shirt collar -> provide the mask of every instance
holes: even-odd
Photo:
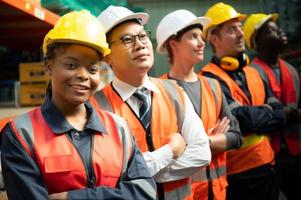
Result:
[[[160,92],[156,85],[152,82],[148,75],[144,82],[140,87],[136,87],[129,84],[121,80],[116,77],[114,79],[112,82],[112,84],[114,88],[118,93],[121,97],[123,101],[127,101],[134,93],[136,90],[144,87],[145,88],[149,91],[152,92]]]
[[[49,94],[46,97],[44,104],[41,106],[41,110],[45,120],[55,134],[62,134],[68,132],[72,130],[76,130],[65,118],[58,109],[53,103]],[[89,102],[84,103],[84,104],[90,116],[86,125],[85,126],[84,130],[90,130],[103,133],[107,133],[107,132],[102,123],[97,112],[91,105]]]

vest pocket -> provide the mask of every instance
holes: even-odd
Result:
[[[48,173],[52,173],[65,172],[74,170],[75,166],[74,159],[71,154],[67,154],[69,155],[60,155],[45,157],[45,172]]]
[[[114,188],[116,187],[117,182],[121,175],[120,172],[121,174],[120,170],[116,169],[115,170],[114,168],[109,171],[105,171],[103,172],[103,176],[101,181],[101,185],[103,185]]]

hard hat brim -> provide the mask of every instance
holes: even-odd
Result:
[[[237,20],[242,21],[248,16],[245,14],[237,13],[239,14],[235,17],[224,21],[218,24],[214,24],[209,27],[208,26],[205,30],[204,28],[204,40],[209,40],[209,38],[211,34],[211,32],[215,27],[221,25],[219,24],[223,24],[229,21],[235,19],[239,19]]]
[[[275,22],[279,17],[279,14],[275,13],[273,13],[268,15],[263,19],[263,20],[254,27],[254,32],[251,37],[250,40],[250,44],[248,45],[250,49],[254,49],[256,48],[255,45],[254,40],[256,36],[258,31],[265,23],[271,19],[272,20]]]
[[[96,51],[102,54],[103,58],[104,57],[112,52],[111,51],[108,47],[101,46],[103,47],[95,45],[91,43],[79,41],[80,40],[64,39],[55,39],[57,40],[53,40],[53,42],[48,43],[47,46],[54,43],[65,43],[72,44],[77,45],[75,44],[87,46],[92,48]],[[44,54],[46,54],[46,49],[45,52]]]
[[[274,21],[276,21],[278,19],[279,15],[276,13],[272,13],[274,14],[270,14],[265,17],[267,18],[264,18],[264,19],[259,22],[261,23],[259,23],[255,26],[254,30],[257,31],[269,20],[272,19]]]
[[[203,28],[203,30],[204,30],[206,26],[210,23],[211,19],[207,17],[198,17],[186,25],[184,26],[179,30],[176,31],[178,32],[172,33],[175,35],[180,31],[192,25],[194,25],[201,24]],[[165,54],[167,53],[166,46],[165,48],[164,44],[168,39],[167,37],[166,40],[160,44],[159,44],[157,48],[157,52],[161,54]]]
[[[107,28],[106,33],[107,33],[111,30],[116,26],[122,23],[123,22],[133,19],[137,19],[141,25],[145,25],[147,22],[149,18],[149,15],[146,13],[134,13],[132,14],[120,19],[112,24],[111,25],[111,26]]]

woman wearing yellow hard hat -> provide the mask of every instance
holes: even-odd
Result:
[[[29,112],[17,117],[4,128],[1,149],[1,156],[4,178],[9,199],[155,199],[155,185],[153,180],[126,124],[125,120],[113,114],[94,109],[87,100],[95,93],[100,81],[99,72],[102,58],[110,53],[103,28],[98,19],[85,11],[75,11],[62,16],[54,27],[44,38],[43,48],[46,69],[52,79],[45,100],[42,106],[36,108]]]

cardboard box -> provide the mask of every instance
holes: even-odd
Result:
[[[45,84],[21,84],[20,87],[20,105],[23,106],[36,106],[41,105],[44,101],[47,88],[47,83],[43,83]]]
[[[45,70],[45,68],[42,62],[38,62],[34,63],[21,63],[19,64],[19,68],[20,82],[23,83],[27,83],[42,82],[46,82],[50,79],[48,75]]]

